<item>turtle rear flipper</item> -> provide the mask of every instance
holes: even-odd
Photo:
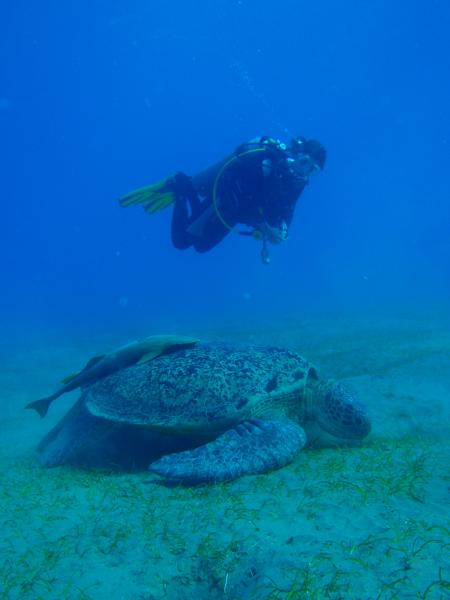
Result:
[[[87,411],[83,401],[80,398],[67,414],[43,439],[38,446],[38,451],[40,455],[40,462],[43,466],[52,467],[70,463],[76,463],[78,456],[89,449],[110,433],[114,427],[112,423],[105,420],[94,417]]]
[[[150,465],[150,470],[169,479],[171,482],[189,485],[233,480],[242,475],[266,472],[284,466],[292,461],[305,444],[306,438],[303,428],[290,421],[264,421],[257,418],[242,423],[233,429],[227,431],[210,443],[191,450],[165,456]]]

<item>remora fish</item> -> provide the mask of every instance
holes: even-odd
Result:
[[[155,358],[160,355],[179,348],[188,347],[197,343],[197,339],[184,336],[170,335],[155,335],[133,342],[109,353],[91,358],[82,370],[67,377],[61,382],[65,384],[53,394],[45,398],[30,403],[24,408],[35,409],[41,417],[45,416],[52,402],[63,394],[83,386],[91,384],[121,369],[138,363],[142,364]]]

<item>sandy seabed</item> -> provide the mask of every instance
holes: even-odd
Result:
[[[36,334],[1,342],[0,477],[0,599],[90,599],[94,600],[211,599],[450,599],[449,434],[450,422],[450,324],[422,319],[316,319],[289,321],[231,330],[228,325],[177,331],[210,340],[232,340],[281,345],[297,350],[319,368],[321,376],[342,379],[357,389],[373,416],[373,433],[358,447],[306,448],[292,465],[266,475],[247,476],[231,483],[189,488],[168,488],[150,481],[148,473],[113,473],[64,467],[41,469],[34,450],[41,437],[55,424],[77,397],[76,392],[59,399],[43,421],[22,406],[53,391],[62,377],[80,367],[91,356],[132,339],[119,334],[88,339],[69,333],[65,337]],[[147,328],[141,335],[155,333]]]

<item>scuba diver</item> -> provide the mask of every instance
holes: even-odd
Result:
[[[148,213],[154,213],[173,203],[172,230],[172,244],[179,249],[194,248],[198,253],[206,252],[214,247],[239,224],[247,225],[250,230],[237,232],[241,235],[250,236],[262,242],[261,258],[266,265],[270,262],[267,243],[278,244],[286,240],[297,200],[313,174],[323,170],[326,159],[326,151],[320,142],[296,136],[289,145],[269,137],[260,137],[240,145],[230,156],[192,177],[180,172],[156,183],[136,190],[122,197],[119,202],[124,207],[140,203]]]

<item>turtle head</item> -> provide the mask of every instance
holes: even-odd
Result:
[[[320,387],[317,400],[315,414],[316,419],[320,427],[328,433],[339,438],[354,439],[361,439],[368,435],[371,428],[371,424],[367,412],[362,404],[359,400],[357,393],[338,382],[330,382]]]

